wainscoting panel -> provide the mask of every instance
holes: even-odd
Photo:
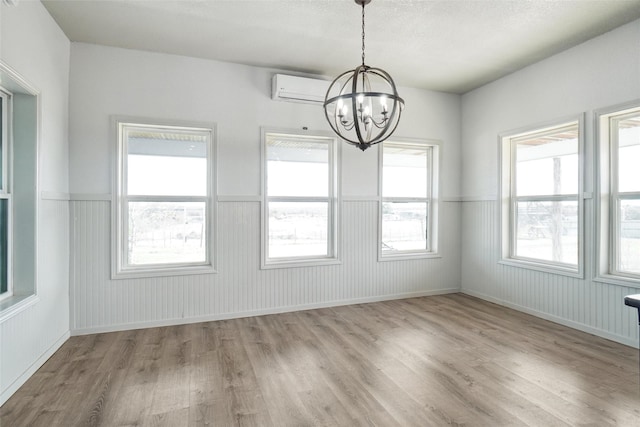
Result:
[[[12,315],[0,323],[0,369],[0,405],[14,393],[64,342],[69,335],[68,315],[69,311],[68,299],[68,262],[69,208],[67,200],[41,200],[39,204],[38,252],[37,282],[36,297],[30,305]]]
[[[623,297],[628,294],[639,293],[640,289],[602,283],[593,280],[593,254],[587,249],[585,279],[578,279],[565,276],[499,264],[500,254],[500,237],[498,219],[498,203],[494,201],[463,202],[462,217],[464,243],[462,249],[462,291],[466,293],[523,311],[582,330],[630,345],[638,345],[638,327],[636,311],[624,306]],[[586,242],[593,240],[591,230],[587,230]]]
[[[260,270],[260,203],[253,201],[225,201],[218,204],[217,274],[209,274],[159,278],[110,280],[110,202],[103,200],[71,200],[72,225],[71,302],[71,334],[78,334],[246,316],[336,305],[459,291],[460,279],[460,222],[459,203],[443,203],[441,232],[443,252],[441,258],[378,262],[377,257],[377,201],[343,201],[341,263],[337,265]]]

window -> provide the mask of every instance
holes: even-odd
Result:
[[[502,137],[502,201],[503,259],[532,267],[582,275],[582,226],[583,222],[581,193],[582,189],[582,164],[581,119],[557,125],[509,135]]]
[[[10,149],[9,114],[11,95],[0,89],[0,135],[1,139],[0,146],[0,300],[7,299],[13,295],[12,277],[11,271],[12,259],[11,261],[12,247],[11,241],[12,233],[12,207],[9,177],[9,153]]]
[[[39,145],[38,140],[38,116],[39,92],[21,76],[0,60],[0,129],[0,323],[26,308],[37,302],[37,256],[39,195],[38,170]]]
[[[213,127],[158,125],[138,121],[134,123],[117,121],[118,136],[117,211],[115,277],[166,275],[213,272],[213,193],[214,185],[213,162]]]
[[[382,145],[380,166],[382,201],[380,205],[380,238],[379,259],[435,255],[436,251],[436,235],[437,177],[439,149],[438,143],[386,141]]]
[[[262,216],[263,236],[263,248],[262,267],[295,266],[324,264],[337,262],[338,253],[337,246],[338,220],[338,150],[336,139],[332,137],[298,135],[285,133],[263,132],[264,147],[263,210]]]
[[[640,112],[640,104],[631,108],[619,109],[599,116],[600,182],[600,243],[601,250],[600,265],[601,275],[632,281],[640,281]]]

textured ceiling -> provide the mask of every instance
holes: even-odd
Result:
[[[640,17],[640,0],[509,0],[373,0],[366,8],[366,65],[385,68],[400,85],[457,93],[463,93]],[[155,0],[87,0],[81,1],[43,0],[44,5],[72,41],[175,54],[269,67],[331,77],[360,64],[361,10],[352,0],[194,0],[167,1]]]

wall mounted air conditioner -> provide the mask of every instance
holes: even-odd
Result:
[[[306,103],[321,104],[324,102],[325,96],[331,82],[329,81],[280,74],[274,74],[272,81],[272,99],[275,100]]]

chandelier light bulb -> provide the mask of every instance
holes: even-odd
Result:
[[[382,106],[382,111],[383,115],[387,113],[387,100],[386,96],[381,96],[380,98],[381,108]]]

